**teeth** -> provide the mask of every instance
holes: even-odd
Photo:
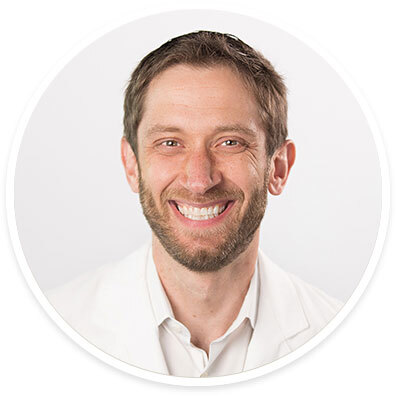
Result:
[[[215,217],[222,213],[225,209],[225,205],[220,205],[222,206],[217,205],[209,207],[205,207],[201,208],[183,205],[176,205],[180,213],[184,216],[192,220],[207,220]]]

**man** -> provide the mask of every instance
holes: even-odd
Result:
[[[234,36],[212,32],[201,31],[174,38],[146,56],[134,71],[126,91],[122,159],[130,189],[139,194],[144,214],[153,232],[151,243],[117,264],[107,265],[49,293],[50,300],[63,317],[83,336],[105,352],[138,367],[165,374],[194,377],[227,375],[258,367],[282,357],[310,339],[331,320],[340,308],[340,303],[277,267],[259,249],[259,227],[266,209],[267,191],[276,196],[283,191],[295,158],[295,146],[287,137],[287,112],[286,89],[280,76],[263,56]]]

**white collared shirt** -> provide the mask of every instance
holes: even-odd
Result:
[[[228,375],[238,373],[243,371],[248,348],[255,326],[258,306],[259,280],[257,263],[246,295],[238,316],[226,332],[210,344],[209,356],[201,349],[191,343],[191,334],[185,326],[174,318],[171,306],[160,280],[150,251],[147,276],[149,294],[154,315],[157,324],[160,343],[170,375],[188,377],[200,377]]]

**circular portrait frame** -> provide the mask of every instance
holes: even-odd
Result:
[[[381,209],[378,230],[373,250],[366,268],[353,292],[347,296],[345,305],[331,322],[310,340],[292,352],[283,357],[264,366],[248,371],[237,374],[221,377],[205,378],[188,378],[163,375],[139,368],[126,363],[100,350],[83,337],[66,323],[48,301],[44,294],[36,275],[29,265],[23,247],[18,230],[15,209],[15,177],[20,147],[23,140],[25,131],[37,106],[43,95],[54,80],[71,61],[93,43],[104,38],[107,34],[124,25],[146,18],[157,17],[166,14],[162,13],[157,15],[148,14],[136,16],[136,19],[131,19],[107,28],[99,32],[93,37],[78,46],[60,62],[54,70],[48,75],[32,98],[21,120],[16,133],[10,156],[7,178],[6,198],[8,221],[11,238],[17,259],[26,280],[30,288],[39,302],[52,319],[67,335],[88,352],[111,366],[130,374],[146,379],[162,383],[187,386],[205,386],[229,384],[247,380],[264,375],[291,363],[311,350],[334,331],[354,307],[370,281],[380,257],[386,234],[390,202],[390,189],[387,163],[381,136],[373,116],[365,100],[350,78],[332,57],[300,33],[278,22],[276,28],[292,35],[326,61],[329,66],[337,73],[353,95],[364,115],[373,137],[378,156],[381,178]],[[180,12],[193,13],[204,13],[219,14],[239,16],[228,11],[200,10],[185,10]],[[240,18],[253,19],[251,15],[240,14]],[[166,11],[167,16],[180,11]],[[260,23],[269,24],[273,22],[259,20]],[[202,30],[209,30],[203,23]],[[191,30],[197,30],[195,25]],[[135,65],[130,65],[131,70]]]

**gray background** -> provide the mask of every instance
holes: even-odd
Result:
[[[285,77],[289,92],[289,132],[297,147],[297,160],[285,191],[280,197],[271,197],[261,231],[262,248],[278,265],[345,302],[357,285],[369,261],[376,239],[381,209],[381,177],[378,157],[368,123],[357,102],[341,78],[321,57],[299,40],[273,26],[251,18],[223,12],[205,11],[180,11],[154,16],[126,25],[104,36],[78,54],[59,74],[44,93],[32,115],[21,144],[15,175],[15,212],[20,241],[28,263],[40,287],[47,289],[66,282],[85,271],[127,255],[150,237],[150,231],[141,212],[137,196],[131,192],[124,178],[119,152],[119,144],[122,133],[122,112],[123,92],[132,69],[145,54],[172,37],[198,29],[205,29],[232,33],[262,52]]]

